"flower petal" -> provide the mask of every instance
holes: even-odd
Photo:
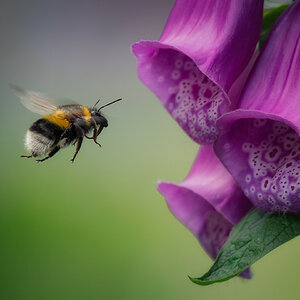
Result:
[[[169,208],[175,216],[181,222],[191,231],[200,242],[205,251],[214,259],[216,258],[221,248],[227,239],[233,226],[230,222],[219,213],[203,198],[190,190],[179,185],[165,182],[162,182],[157,185],[159,190],[166,198]]]
[[[214,154],[211,146],[202,146],[191,170],[184,182],[177,184],[165,182],[158,183],[158,189],[165,197],[168,205],[171,211],[197,238],[203,247],[210,256],[215,259],[217,255],[227,238],[234,224],[238,223],[251,208],[251,204],[238,187],[230,175]]]
[[[300,3],[298,0],[288,8],[278,20],[253,70],[245,87],[238,110],[224,115],[218,122],[220,136],[215,145],[215,151],[226,167],[237,181],[254,205],[263,210],[283,212],[300,212],[300,199],[298,195],[300,188],[300,119],[298,113],[300,109],[300,21]]]
[[[253,54],[258,39],[262,19],[263,1],[251,0],[232,1],[228,0],[212,0],[208,1],[190,0],[178,0],[172,11],[160,41],[142,41],[133,45],[132,49],[138,60],[138,75],[142,82],[154,92],[171,115],[192,139],[198,143],[211,144],[217,135],[215,123],[218,117],[237,105],[229,100],[228,93],[234,83],[247,65]]]

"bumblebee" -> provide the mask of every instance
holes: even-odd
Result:
[[[77,146],[73,157],[70,161],[73,163],[81,147],[84,136],[88,139],[92,139],[97,145],[101,147],[100,143],[98,143],[97,138],[104,128],[108,126],[107,119],[101,114],[100,110],[105,107],[123,99],[118,99],[111,102],[98,108],[96,107],[99,101],[91,108],[82,105],[76,104],[56,106],[50,101],[39,94],[31,91],[28,91],[14,85],[10,85],[20,99],[22,104],[28,109],[35,113],[42,115],[42,117],[33,123],[26,133],[25,140],[25,146],[32,155],[23,155],[20,157],[33,158],[45,156],[44,158],[35,160],[39,163],[53,157],[60,149],[72,144]],[[91,131],[94,131],[91,137],[86,135]]]

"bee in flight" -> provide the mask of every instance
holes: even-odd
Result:
[[[100,110],[105,107],[121,100],[117,99],[99,108],[96,107],[99,101],[91,108],[82,105],[76,104],[57,106],[37,93],[25,90],[14,85],[10,85],[25,107],[35,113],[42,115],[43,117],[34,122],[28,130],[25,139],[25,146],[32,155],[23,155],[20,157],[32,158],[46,156],[36,162],[42,162],[52,157],[62,148],[70,144],[76,145],[76,150],[71,161],[73,163],[81,147],[84,136],[85,137],[92,140],[101,147],[100,143],[98,143],[97,138],[103,129],[108,126],[107,119],[101,114]],[[86,135],[93,129],[92,138]]]

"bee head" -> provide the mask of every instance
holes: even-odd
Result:
[[[91,116],[94,117],[101,116],[101,114],[97,109],[91,108],[93,109],[90,109]]]
[[[108,125],[108,123],[105,117],[101,114],[100,110],[105,107],[110,105],[123,99],[120,98],[102,106],[99,108],[96,107],[100,100],[99,99],[96,103],[90,110],[92,118],[93,118],[97,125],[102,125],[100,126],[107,127]]]
[[[90,112],[91,112],[91,116],[96,124],[99,125],[101,125],[103,127],[107,127],[108,125],[107,119],[97,110],[95,110],[91,109]]]

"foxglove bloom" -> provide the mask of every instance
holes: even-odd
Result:
[[[191,170],[188,176],[182,183],[178,184],[163,182],[159,182],[158,187],[159,191],[165,196],[167,203],[172,213],[194,234],[208,254],[214,259],[225,242],[234,224],[237,224],[246,214],[252,206],[251,202],[246,198],[242,191],[237,185],[231,176],[215,155],[211,145],[202,146]],[[247,269],[242,275],[249,278],[251,272]]]
[[[215,151],[224,164],[242,188],[251,201],[260,209],[268,211],[287,212],[300,212],[300,141],[299,137],[300,125],[300,1],[295,1],[282,15],[278,20],[266,43],[262,52],[245,87],[238,110],[224,115],[218,122],[220,136],[215,145]]]
[[[229,97],[231,88],[251,59],[258,39],[262,20],[263,0],[177,0],[169,18],[164,31],[159,41],[142,41],[133,45],[133,51],[138,61],[138,74],[142,82],[154,92],[171,115],[194,141],[201,144],[212,144],[217,134],[216,121],[222,114],[236,107],[236,99]]]

